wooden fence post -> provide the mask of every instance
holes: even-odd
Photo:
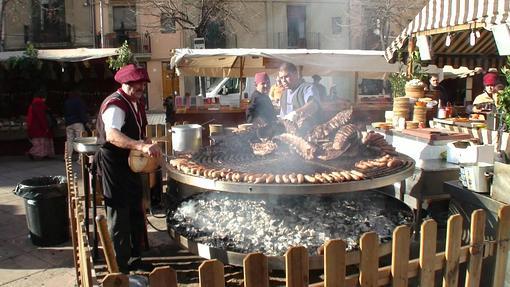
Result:
[[[508,241],[510,238],[510,206],[506,205],[501,208],[498,213],[498,225],[496,241],[496,255],[494,275],[493,282],[493,287],[503,287],[504,285],[509,247]]]
[[[466,276],[465,287],[478,287],[480,283],[481,271],[483,259],[483,244],[484,240],[486,216],[483,210],[480,209],[475,211],[471,214],[470,241],[469,255],[470,254],[469,260],[469,264],[468,268],[466,272]]]
[[[152,287],[177,287],[177,275],[175,270],[168,266],[164,266],[166,267],[158,267],[156,268],[150,273],[149,278],[149,286]]]
[[[243,259],[244,281],[244,287],[269,287],[268,263],[268,259],[264,254],[260,253],[252,253],[247,256]]]
[[[325,244],[324,253],[324,278],[325,287],[345,287],[346,261],[346,243],[342,240],[337,239],[335,240],[330,240]]]
[[[447,237],[445,255],[445,265],[443,277],[443,287],[458,287],[459,275],[460,253],[461,244],[462,228],[462,216],[458,214],[450,216],[447,225]]]
[[[379,241],[377,233],[373,232],[367,232],[362,235],[360,239],[360,247],[361,253],[359,282],[362,287],[377,287],[378,273],[379,251],[378,253],[379,245]]]
[[[395,229],[393,233],[392,244],[392,263],[391,267],[392,281],[392,287],[408,287],[408,271],[410,248],[410,228],[407,226],[400,226]]]
[[[434,220],[430,219],[423,222],[421,226],[421,230],[420,251],[420,256],[419,261],[421,270],[420,275],[420,286],[425,287],[434,287],[435,269],[435,263],[437,239],[437,224]]]
[[[285,253],[286,279],[286,287],[299,287],[308,286],[309,280],[309,263],[308,252],[306,248],[302,246],[292,247]]]
[[[127,275],[120,273],[112,273],[114,274],[110,274],[106,275],[102,282],[102,286],[105,287],[129,287],[129,280]]]
[[[200,265],[198,270],[199,272],[199,285],[202,287],[224,287],[225,285],[224,270],[224,266],[220,261],[216,260],[206,260]]]

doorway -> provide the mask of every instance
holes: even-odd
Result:
[[[287,5],[287,18],[288,48],[306,48],[306,6],[296,5]]]
[[[163,93],[163,98],[165,98],[171,95],[175,92],[179,93],[179,77],[176,75],[175,70],[169,68],[171,63],[167,62],[162,62],[162,69],[160,69],[164,72],[162,73]]]

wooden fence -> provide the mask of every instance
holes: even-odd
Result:
[[[84,207],[83,209],[84,197],[79,192],[79,187],[77,174],[73,171],[72,160],[66,149],[65,154],[65,161],[68,191],[68,204],[71,238],[73,246],[73,255],[76,274],[77,286],[84,287],[95,286],[99,285],[96,278],[89,243],[88,236],[84,222]]]
[[[436,271],[443,271],[442,286],[446,287],[459,286],[459,276],[465,276],[465,287],[480,286],[482,261],[490,256],[495,256],[495,265],[492,287],[504,287],[505,272],[509,248],[508,242],[510,238],[510,205],[499,209],[496,240],[485,240],[486,216],[484,210],[477,210],[471,215],[470,244],[462,246],[461,240],[462,230],[462,217],[454,214],[448,219],[445,251],[437,252],[437,223],[433,220],[426,220],[421,226],[420,251],[418,259],[410,259],[411,230],[406,226],[399,226],[393,231],[392,248],[392,262],[390,266],[379,267],[379,240],[376,232],[367,232],[361,236],[358,268],[359,273],[346,275],[347,260],[346,245],[343,240],[331,240],[326,242],[324,250],[324,282],[309,284],[308,251],[301,246],[291,248],[285,253],[286,271],[286,287],[305,286],[315,287],[380,286],[391,285],[396,287],[407,286],[410,278],[416,278],[421,286],[434,286]],[[259,287],[270,286],[267,257],[259,253],[251,253],[244,260],[244,287]],[[199,266],[199,287],[225,287],[224,266],[219,260],[206,260]],[[149,275],[150,287],[176,287],[175,272],[170,267],[159,267]],[[107,274],[102,284],[106,287],[128,287],[126,274]],[[467,268],[465,274],[460,274],[460,263],[466,263]]]

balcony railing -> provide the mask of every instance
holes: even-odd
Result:
[[[320,32],[310,32],[306,33],[306,38],[296,39],[292,41],[289,41],[288,33],[284,32],[277,32],[274,36],[274,42],[275,48],[284,49],[302,48],[303,49],[321,49],[320,36]]]
[[[104,44],[104,48],[117,48],[121,46],[126,40],[128,44],[131,51],[136,54],[151,54],[151,46],[150,35],[141,35],[140,33],[133,31],[128,31],[130,32],[120,33],[113,32],[111,33],[105,34]],[[100,37],[98,35],[97,42],[97,46],[101,48]]]
[[[24,40],[25,44],[29,42],[33,44],[37,48],[67,48],[73,46],[74,31],[74,27],[70,24],[66,23],[60,23],[62,24],[57,24],[57,26],[50,30],[41,30],[37,27],[30,25],[24,25]]]
[[[237,39],[237,35],[233,33],[229,33],[224,37],[224,41],[218,41],[212,45],[206,40],[206,48],[237,48],[238,46]],[[192,36],[189,36],[187,41],[187,47],[193,48],[194,38],[196,37]]]

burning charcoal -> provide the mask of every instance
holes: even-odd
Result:
[[[383,243],[391,239],[393,229],[400,224],[410,224],[413,219],[412,211],[405,209],[392,208],[388,197],[369,191],[360,193],[331,195],[320,199],[300,196],[271,198],[266,196],[261,196],[242,194],[204,193],[196,195],[183,202],[174,210],[169,213],[168,223],[171,228],[191,239],[200,243],[236,252],[262,252],[267,255],[282,256],[291,245],[305,245],[311,254],[327,240],[340,237],[346,241],[349,250],[357,247],[358,238],[365,231],[376,231]]]

